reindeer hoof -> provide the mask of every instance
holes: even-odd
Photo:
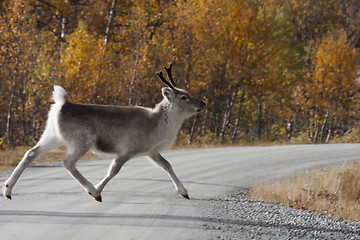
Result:
[[[2,187],[3,195],[4,196],[8,199],[11,200],[11,189],[9,189],[9,185],[5,183],[4,183]]]
[[[188,193],[186,189],[182,189],[184,190],[178,190],[178,194],[189,200],[190,200]]]
[[[188,194],[184,194],[186,195],[182,195],[183,197],[189,200],[191,199],[189,198]]]
[[[94,199],[99,202],[102,202],[102,197],[100,196],[96,197]]]

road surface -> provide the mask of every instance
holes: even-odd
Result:
[[[178,176],[188,190],[191,200],[187,200],[178,195],[166,173],[144,158],[134,159],[126,164],[115,178],[107,185],[102,194],[103,202],[99,203],[86,194],[79,185],[60,164],[43,167],[33,167],[26,169],[13,190],[12,200],[8,200],[4,197],[0,198],[0,237],[5,240],[18,239],[36,240],[61,239],[97,239],[101,240],[128,239],[197,239],[209,239],[204,226],[208,220],[201,209],[210,198],[222,195],[241,188],[245,188],[255,183],[293,174],[297,172],[318,167],[349,163],[360,159],[360,144],[340,144],[338,145],[302,145],[255,147],[236,147],[170,151],[163,154],[172,164]],[[96,183],[105,175],[111,160],[107,159],[79,160],[78,168],[91,182]],[[10,172],[0,172],[1,183],[10,176]]]

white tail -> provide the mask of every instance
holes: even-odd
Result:
[[[63,105],[67,100],[67,94],[65,90],[60,86],[56,85],[54,85],[53,97],[52,98],[55,103],[56,104]]]
[[[171,65],[165,69],[171,84],[162,76],[162,72],[156,74],[168,87],[162,88],[163,100],[152,109],[143,107],[128,107],[101,105],[79,104],[68,102],[66,90],[59,86],[54,86],[53,99],[55,103],[50,110],[45,130],[39,141],[33,148],[26,152],[23,158],[11,175],[3,184],[3,195],[10,199],[13,187],[28,164],[50,150],[63,145],[68,149],[63,165],[69,172],[83,187],[86,191],[98,201],[102,201],[101,193],[105,186],[120,170],[127,161],[136,156],[147,156],[168,173],[178,193],[184,197],[189,198],[188,193],[174,172],[171,165],[159,152],[168,148],[175,140],[182,123],[188,117],[203,110],[207,106],[205,102],[193,97],[186,91],[176,87],[171,75]],[[95,186],[86,179],[76,168],[76,161],[89,150],[113,155],[114,159],[106,176]]]

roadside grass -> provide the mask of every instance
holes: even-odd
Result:
[[[13,169],[20,161],[27,150],[31,149],[31,147],[27,147],[21,146],[11,150],[6,150],[0,151],[0,171],[4,171]],[[50,151],[42,156],[38,159],[34,161],[31,165],[45,165],[56,162],[60,162],[65,156],[66,152],[66,148],[65,147],[61,147]],[[82,159],[87,159],[94,158],[98,157],[98,156],[90,152],[88,152],[84,157],[83,155]]]
[[[334,137],[330,139],[329,143],[359,143],[360,141],[360,126],[359,126],[351,129],[346,132],[341,136]]]
[[[324,215],[333,217],[342,220],[346,220],[360,222],[360,162],[351,164],[322,170],[318,170],[300,174],[296,176],[271,183],[259,184],[251,188],[249,195],[250,199],[264,201],[300,209],[318,213]]]

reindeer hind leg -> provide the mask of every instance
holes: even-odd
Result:
[[[82,156],[90,149],[84,146],[79,148],[74,148],[70,147],[64,160],[63,161],[63,165],[66,169],[72,176],[88,193],[90,195],[96,200],[100,202],[102,202],[102,198],[100,192],[96,190],[92,183],[90,182],[78,171],[76,167],[76,163],[79,159]]]
[[[11,196],[12,190],[21,175],[27,166],[32,162],[38,158],[45,153],[57,147],[61,146],[61,143],[55,138],[47,138],[42,137],[38,143],[31,149],[26,152],[23,157],[21,161],[20,161],[11,175],[4,183],[2,188],[3,194],[3,195],[9,199],[11,199]]]

